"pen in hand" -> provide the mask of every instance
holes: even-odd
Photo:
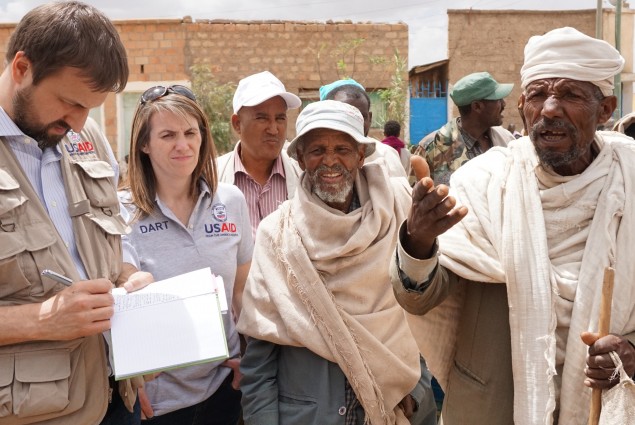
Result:
[[[48,269],[46,269],[42,271],[41,275],[49,278],[54,280],[59,283],[61,283],[67,286],[69,286],[73,283],[71,279],[65,276]]]

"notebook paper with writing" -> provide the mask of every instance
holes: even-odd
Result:
[[[115,312],[111,320],[111,331],[115,378],[118,380],[133,376],[194,364],[223,359],[228,357],[228,350],[221,312],[227,310],[227,305],[222,278],[212,274],[209,267],[153,283],[136,292],[128,293],[122,288],[116,288],[112,291],[115,302]]]

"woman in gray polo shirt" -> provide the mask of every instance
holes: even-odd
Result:
[[[133,120],[127,187],[119,194],[134,218],[131,223],[132,231],[128,237],[135,251],[127,261],[153,274],[156,281],[209,266],[213,273],[223,277],[231,312],[223,315],[230,357],[239,356],[239,337],[235,328],[236,315],[240,312],[242,290],[248,273],[253,247],[248,211],[244,196],[235,186],[218,182],[215,167],[215,150],[207,118],[196,102],[194,94],[184,86],[158,86],[147,90],[142,96]],[[219,361],[162,372],[154,381],[146,383],[145,391],[140,391],[141,410],[151,424],[191,424],[236,425],[240,410],[240,392],[232,388],[233,371]]]

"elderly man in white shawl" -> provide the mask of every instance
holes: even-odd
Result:
[[[596,132],[596,126],[608,120],[616,107],[612,79],[621,70],[625,61],[613,47],[570,28],[561,28],[529,39],[521,72],[523,92],[519,103],[529,136],[511,142],[507,149],[495,148],[468,163],[452,176],[450,190],[424,179],[413,190],[413,208],[401,232],[396,259],[391,270],[396,296],[410,314],[411,327],[431,370],[447,391],[442,416],[444,425],[586,424],[591,388],[610,388],[618,382],[609,352],[616,351],[630,376],[635,372],[635,262],[631,256],[635,230],[635,147],[633,140],[614,132]],[[604,266],[616,268],[610,335],[599,339],[597,333]]]
[[[394,298],[388,272],[397,237],[398,224],[404,219],[411,204],[410,190],[406,178],[389,178],[380,164],[364,164],[364,159],[375,150],[375,142],[363,135],[363,118],[356,108],[342,102],[327,100],[308,105],[297,119],[297,136],[288,147],[289,156],[298,160],[303,172],[296,196],[262,221],[257,234],[252,265],[243,298],[243,307],[238,326],[239,331],[249,337],[246,352],[241,362],[244,419],[246,424],[262,425],[409,424],[408,418],[418,403],[427,403],[418,410],[433,413],[426,423],[437,423],[431,391],[426,394],[416,386],[421,376],[420,355],[402,309]]]

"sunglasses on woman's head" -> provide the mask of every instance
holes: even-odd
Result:
[[[170,93],[175,93],[186,97],[193,101],[196,101],[196,98],[193,92],[188,88],[182,85],[174,85],[170,86],[155,86],[148,89],[141,95],[140,102],[142,105],[148,102],[151,102],[164,96]]]

